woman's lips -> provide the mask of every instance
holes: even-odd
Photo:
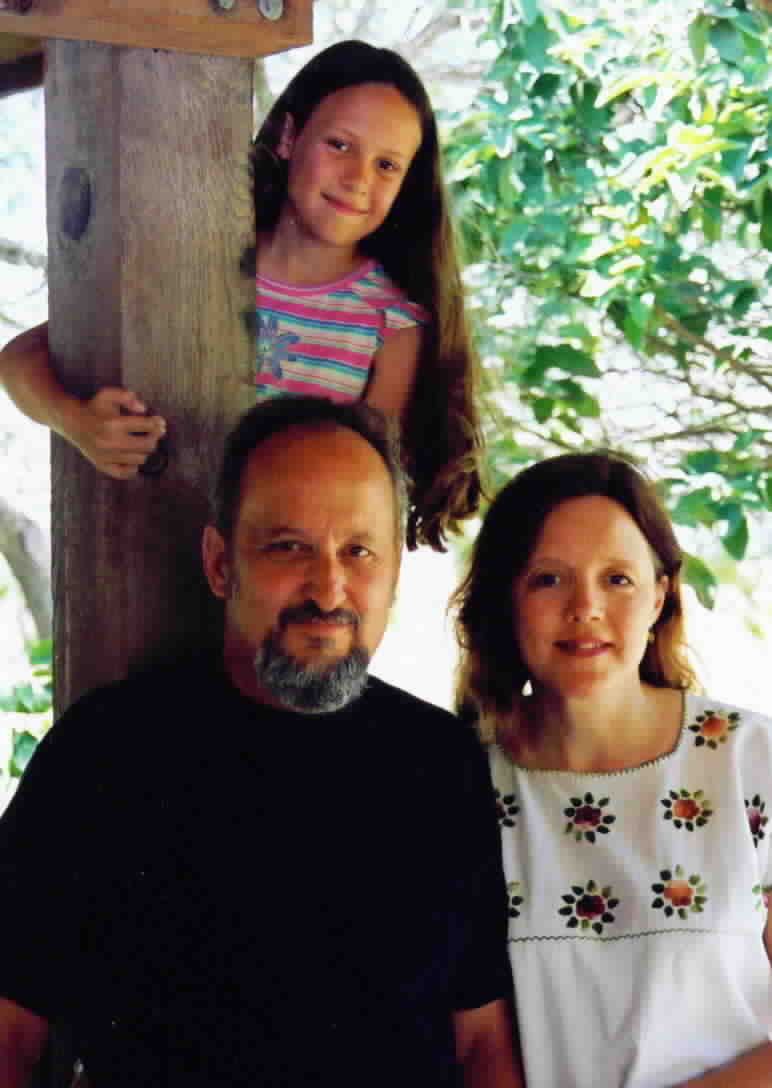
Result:
[[[592,657],[603,653],[609,648],[610,644],[596,639],[572,639],[570,640],[558,640],[555,645],[562,651],[576,656],[585,657]]]

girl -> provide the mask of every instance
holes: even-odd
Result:
[[[287,392],[310,393],[338,400],[364,399],[401,425],[407,471],[412,481],[408,547],[423,543],[444,551],[444,536],[477,509],[480,493],[479,467],[480,436],[476,404],[477,370],[464,315],[463,292],[441,172],[437,128],[430,102],[417,74],[396,52],[346,40],[321,52],[296,75],[271,109],[257,136],[252,158],[257,242],[244,264],[257,274],[257,355],[253,378],[258,398]],[[60,432],[102,471],[119,479],[135,475],[166,430],[163,418],[148,415],[140,398],[126,389],[103,389],[85,403],[69,395],[57,382],[49,361],[46,325],[17,336],[0,354],[0,380],[21,411]]]
[[[462,652],[461,700],[476,707],[487,739],[498,800],[510,915],[509,943],[527,1084],[576,1088],[689,1088],[772,1084],[772,979],[766,889],[772,879],[772,856],[765,828],[772,768],[772,721],[695,693],[695,678],[685,658],[679,546],[654,490],[633,466],[618,456],[596,453],[560,455],[528,468],[502,489],[486,515],[467,576],[456,596]]]

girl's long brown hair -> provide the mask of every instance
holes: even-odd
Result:
[[[412,549],[422,543],[444,552],[446,534],[457,531],[459,522],[477,511],[481,494],[480,464],[482,444],[478,411],[479,369],[467,323],[458,257],[441,166],[437,126],[430,100],[416,72],[398,53],[349,39],[324,49],[299,71],[273,105],[258,132],[252,154],[252,170],[257,232],[270,231],[276,224],[287,192],[287,163],[276,155],[285,116],[290,113],[299,132],[319,103],[330,94],[349,86],[374,82],[392,85],[415,107],[421,123],[422,141],[385,223],[360,243],[361,252],[376,259],[410,300],[421,305],[431,317],[423,335],[414,388],[402,423],[405,467],[411,482],[406,544]],[[254,254],[245,263],[246,270],[254,269]]]

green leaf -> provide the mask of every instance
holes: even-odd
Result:
[[[702,560],[684,551],[682,570],[684,581],[693,588],[701,604],[708,609],[712,609],[715,604],[715,595],[718,583],[712,571]]]
[[[768,476],[765,482],[764,489],[764,498],[765,504],[768,510],[772,510],[772,476]]]
[[[27,765],[38,744],[37,738],[27,731],[19,732],[12,730],[12,753],[9,770],[12,777],[20,777]]]
[[[523,45],[527,59],[536,71],[541,72],[549,60],[547,50],[552,43],[553,35],[543,18],[539,15],[531,23],[526,26],[523,36]]]
[[[764,432],[754,429],[745,432],[737,436],[733,444],[732,448],[734,452],[741,453],[749,449],[753,443],[763,436]]]
[[[535,81],[530,90],[530,96],[544,99],[549,101],[554,95],[561,83],[561,77],[555,73],[542,73]]]
[[[742,38],[730,21],[726,20],[719,20],[708,30],[708,39],[724,62],[731,65],[739,63],[743,58],[744,52]]]
[[[701,474],[709,472],[718,472],[721,462],[721,457],[720,453],[714,450],[701,450],[689,454],[681,461],[688,472],[696,474]]]
[[[544,397],[538,399],[533,402],[533,412],[537,422],[542,423],[546,422],[551,416],[555,407],[555,402],[553,398]]]
[[[746,552],[749,538],[747,520],[739,504],[728,504],[726,515],[729,527],[728,531],[722,538],[722,542],[726,550],[734,559],[739,560],[743,558]]]
[[[768,250],[772,250],[772,189],[768,185],[763,194],[761,204],[760,231],[760,239],[763,246]]]
[[[708,30],[710,23],[710,19],[701,12],[690,24],[688,30],[688,40],[695,62],[699,65],[703,60],[708,38]]]
[[[501,248],[504,253],[511,255],[515,247],[519,244],[525,241],[531,228],[530,222],[525,218],[515,218],[506,229],[503,234],[501,240]]]
[[[712,526],[717,519],[718,515],[715,502],[710,487],[705,487],[688,492],[680,497],[671,511],[672,518],[676,522],[694,527],[701,524]]]
[[[587,377],[600,377],[600,372],[592,356],[567,344],[559,345],[542,345],[537,348],[533,359],[537,365],[543,366],[545,370],[551,367],[559,369],[566,373]]]
[[[750,307],[758,298],[758,291],[756,287],[752,285],[745,285],[736,294],[730,308],[732,314],[736,317],[740,317],[744,315]]]
[[[37,641],[29,645],[27,649],[27,654],[30,664],[34,666],[43,665],[51,665],[53,658],[52,640],[50,638]]]
[[[541,14],[541,7],[540,0],[518,0],[521,16],[524,23],[528,26],[532,25]]]

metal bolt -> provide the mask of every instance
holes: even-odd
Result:
[[[260,13],[267,19],[273,21],[277,20],[282,17],[284,10],[284,4],[283,0],[257,0],[257,6]]]

